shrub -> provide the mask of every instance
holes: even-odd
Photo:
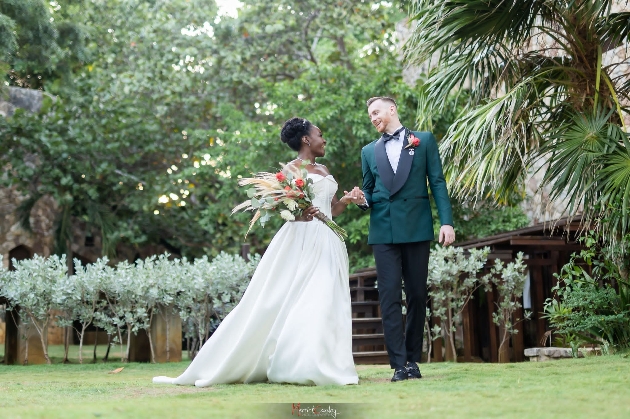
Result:
[[[582,239],[587,248],[578,254],[573,254],[568,264],[564,266],[557,277],[559,281],[557,286],[552,289],[556,295],[545,302],[545,316],[560,335],[575,348],[584,343],[599,344],[605,347],[609,345],[616,350],[630,346],[630,284],[622,275],[620,269],[599,246],[597,237],[592,235]]]

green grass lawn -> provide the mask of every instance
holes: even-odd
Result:
[[[391,371],[388,366],[358,366],[360,385],[342,387],[330,386],[316,387],[274,384],[222,385],[201,389],[187,387],[151,384],[154,375],[176,376],[186,368],[188,362],[165,364],[124,364],[114,361],[108,363],[23,366],[0,366],[0,418],[291,418],[291,403],[301,403],[302,407],[336,404],[339,418],[574,418],[630,418],[630,359],[626,354],[540,363],[496,364],[471,364],[435,363],[422,365],[423,379],[397,383],[390,383]],[[61,348],[56,347],[51,349],[55,362],[60,360]],[[118,375],[107,373],[119,367],[125,367]]]

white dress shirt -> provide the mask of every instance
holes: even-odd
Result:
[[[389,161],[394,173],[396,173],[404,141],[405,129],[402,129],[397,138],[393,138],[385,143],[385,148]]]

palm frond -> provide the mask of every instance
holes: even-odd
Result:
[[[535,125],[525,123],[529,118],[523,110],[538,103],[535,79],[526,79],[505,95],[473,108],[460,118],[450,129],[440,145],[440,151],[445,161],[446,175],[451,191],[461,199],[468,200],[483,196],[489,190],[496,201],[504,201],[516,191],[522,183],[527,170],[527,155],[531,147],[540,136],[536,131]]]
[[[420,64],[431,58],[433,67],[421,92],[421,122],[430,121],[430,112],[441,112],[452,94],[463,87],[470,90],[468,109],[459,116],[440,143],[440,151],[445,161],[445,173],[451,189],[458,198],[466,200],[490,198],[501,203],[520,191],[523,180],[535,169],[544,173],[541,187],[550,192],[550,198],[571,214],[584,211],[583,220],[596,221],[608,216],[611,225],[600,223],[608,236],[627,231],[630,224],[627,136],[622,127],[629,111],[630,81],[619,75],[622,63],[605,63],[603,57],[606,51],[628,42],[630,31],[630,12],[612,13],[613,0],[581,1],[541,0],[416,0],[411,19],[413,33],[404,47],[405,60],[410,64]]]
[[[601,163],[602,168],[597,175],[596,180],[601,189],[602,197],[601,201],[605,204],[604,211],[612,209],[612,213],[618,213],[622,216],[609,220],[611,226],[620,237],[628,233],[630,216],[630,141],[627,134],[613,126],[609,136],[613,151],[602,156]],[[622,141],[617,140],[620,136]]]
[[[616,48],[626,43],[630,43],[630,12],[622,12],[620,13],[611,13],[610,15],[599,18],[596,24],[597,28],[597,32],[604,46],[604,51]]]
[[[512,59],[515,50],[525,44],[535,27],[537,19],[541,14],[545,14],[549,2],[537,1],[474,0],[440,1],[417,1],[411,20],[415,25],[413,34],[404,46],[405,59],[412,64],[422,63],[436,54],[440,54],[439,68],[430,79],[428,83],[435,99],[445,98],[454,88],[461,87],[463,83],[469,83],[473,86],[472,93],[473,98],[480,98],[497,89],[499,80],[515,79],[518,67]],[[436,100],[437,105],[444,102]]]

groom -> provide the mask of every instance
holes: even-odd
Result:
[[[368,112],[371,122],[383,136],[362,148],[363,191],[366,199],[363,209],[371,208],[368,242],[372,246],[376,264],[379,295],[385,339],[391,367],[395,370],[392,381],[400,381],[409,378],[422,378],[417,362],[421,360],[426,309],[428,264],[431,240],[434,240],[432,216],[427,187],[428,182],[437,206],[441,224],[439,241],[445,245],[451,244],[456,239],[452,224],[452,212],[435,137],[429,132],[413,132],[402,126],[398,116],[396,101],[389,97],[374,97],[367,101]],[[406,328],[403,327],[401,293],[403,280],[407,306]]]

